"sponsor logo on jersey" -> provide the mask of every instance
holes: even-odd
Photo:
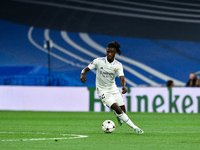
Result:
[[[100,71],[100,73],[103,77],[108,78],[113,78],[115,76],[113,75],[115,74],[111,73]]]

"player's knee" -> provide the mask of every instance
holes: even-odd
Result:
[[[120,107],[119,107],[115,110],[117,114],[122,114],[122,111]]]
[[[122,113],[122,109],[115,103],[111,106],[112,109],[116,111],[117,114],[121,114]]]
[[[123,106],[120,106],[123,112],[126,113],[126,109],[124,104]]]

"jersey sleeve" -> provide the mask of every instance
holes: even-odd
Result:
[[[124,76],[123,68],[122,64],[120,64],[118,70],[118,74],[119,78],[120,76]]]
[[[91,71],[92,69],[97,68],[97,59],[94,59],[88,66],[88,67]]]

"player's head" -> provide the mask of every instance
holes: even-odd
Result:
[[[169,87],[173,87],[174,85],[173,81],[172,80],[168,80],[166,86]]]
[[[119,50],[120,46],[120,44],[118,42],[114,41],[109,43],[108,42],[107,49],[110,48],[115,48],[117,53],[118,53],[120,56],[122,51]]]
[[[115,55],[117,52],[120,56],[121,52],[120,49],[119,51],[120,45],[116,42],[111,42],[109,43],[108,44],[106,50],[107,55],[107,59],[110,63],[114,61]]]
[[[196,77],[195,73],[191,72],[193,73],[190,73],[189,78],[191,80],[196,79]]]

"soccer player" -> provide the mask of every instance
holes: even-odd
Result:
[[[80,80],[84,83],[86,83],[86,76],[85,76],[90,70],[95,68],[97,69],[96,78],[96,89],[99,97],[102,101],[104,105],[114,110],[114,114],[116,115],[119,125],[122,125],[123,121],[127,124],[132,128],[133,128],[136,133],[140,134],[145,133],[133,123],[128,116],[127,116],[124,102],[121,94],[115,82],[115,77],[119,75],[121,85],[122,87],[122,94],[125,94],[127,91],[126,84],[124,76],[123,67],[121,63],[115,59],[115,55],[116,53],[121,54],[121,51],[119,50],[120,46],[120,44],[116,42],[109,42],[106,49],[107,55],[106,57],[100,57],[95,59],[85,68],[81,71],[81,75]]]

